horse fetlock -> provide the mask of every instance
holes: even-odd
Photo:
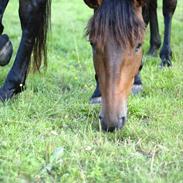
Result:
[[[5,85],[4,86],[0,88],[0,101],[3,102],[4,102],[11,99],[11,98],[24,90],[25,90],[25,87],[22,86],[21,88],[20,86],[15,88],[10,88]]]
[[[149,55],[153,56],[157,56],[159,48],[161,47],[161,39],[159,34],[157,38],[150,41],[150,47],[147,53]]]
[[[153,48],[158,49],[161,47],[161,39],[160,35],[157,35],[156,38],[152,38],[154,39],[150,41],[150,43],[151,47],[155,47]]]
[[[11,80],[9,79],[10,80],[6,80],[4,84],[0,89],[0,99],[1,101],[5,101],[10,99],[15,95],[19,94],[20,93],[26,89],[25,84],[24,82],[20,82]]]
[[[172,51],[170,47],[165,47],[167,48],[162,48],[161,52],[160,53],[161,63],[161,67],[168,66],[168,67],[172,66],[172,61],[171,63],[172,57]]]
[[[159,48],[155,46],[151,46],[148,51],[147,54],[147,55],[156,56],[158,55],[158,52]]]
[[[3,87],[0,88],[0,101],[4,102],[10,99],[15,95],[17,94],[17,92],[16,88],[12,88],[8,86],[5,84],[4,83]]]

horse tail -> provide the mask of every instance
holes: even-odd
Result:
[[[51,0],[43,0],[47,2],[42,4],[41,9],[42,12],[40,16],[41,16],[40,23],[39,21],[39,26],[35,35],[35,43],[33,49],[33,70],[35,71],[39,71],[42,64],[42,61],[45,67],[47,67],[47,35],[48,31],[51,26]]]

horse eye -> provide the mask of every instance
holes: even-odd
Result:
[[[93,48],[94,44],[94,43],[90,41],[90,44]]]
[[[92,48],[95,48],[96,45],[97,44],[92,41],[90,41],[90,46],[91,44]]]
[[[135,49],[135,53],[136,51],[137,53],[142,46],[142,43],[139,43]]]

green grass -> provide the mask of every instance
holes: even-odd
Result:
[[[46,73],[33,75],[29,74],[26,91],[5,104],[0,104],[0,182],[7,183],[15,182],[19,183],[38,182],[58,182],[75,183],[86,182],[90,183],[101,182],[130,183],[134,182],[141,183],[183,183],[183,26],[182,22],[183,2],[179,0],[173,23],[172,41],[173,57],[173,67],[169,69],[159,70],[160,59],[144,56],[145,63],[142,73],[144,92],[138,96],[129,98],[129,119],[124,129],[114,133],[104,133],[99,130],[98,112],[101,106],[90,105],[88,101],[95,87],[94,74],[90,46],[84,37],[84,29],[92,11],[84,5],[83,1],[75,0],[54,0],[52,8],[52,32],[49,36],[49,65]],[[10,1],[4,19],[5,31],[10,37],[16,51],[20,38],[20,27],[17,13],[18,5],[17,1]],[[0,68],[0,80],[2,84],[10,67]],[[160,5],[159,14],[161,34],[163,34],[163,19]],[[144,46],[144,52],[148,49],[149,29],[147,35]]]

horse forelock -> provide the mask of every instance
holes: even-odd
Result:
[[[145,27],[143,20],[138,17],[137,14],[136,9],[134,6],[133,0],[103,0],[103,2],[99,8],[95,11],[93,16],[92,17],[89,21],[86,31],[86,35],[88,35],[90,40],[94,43],[100,46],[104,46],[109,38],[113,38],[114,41],[121,46],[124,47],[128,45],[133,46],[131,47],[135,46],[135,42],[138,40],[142,40],[143,38]]]

